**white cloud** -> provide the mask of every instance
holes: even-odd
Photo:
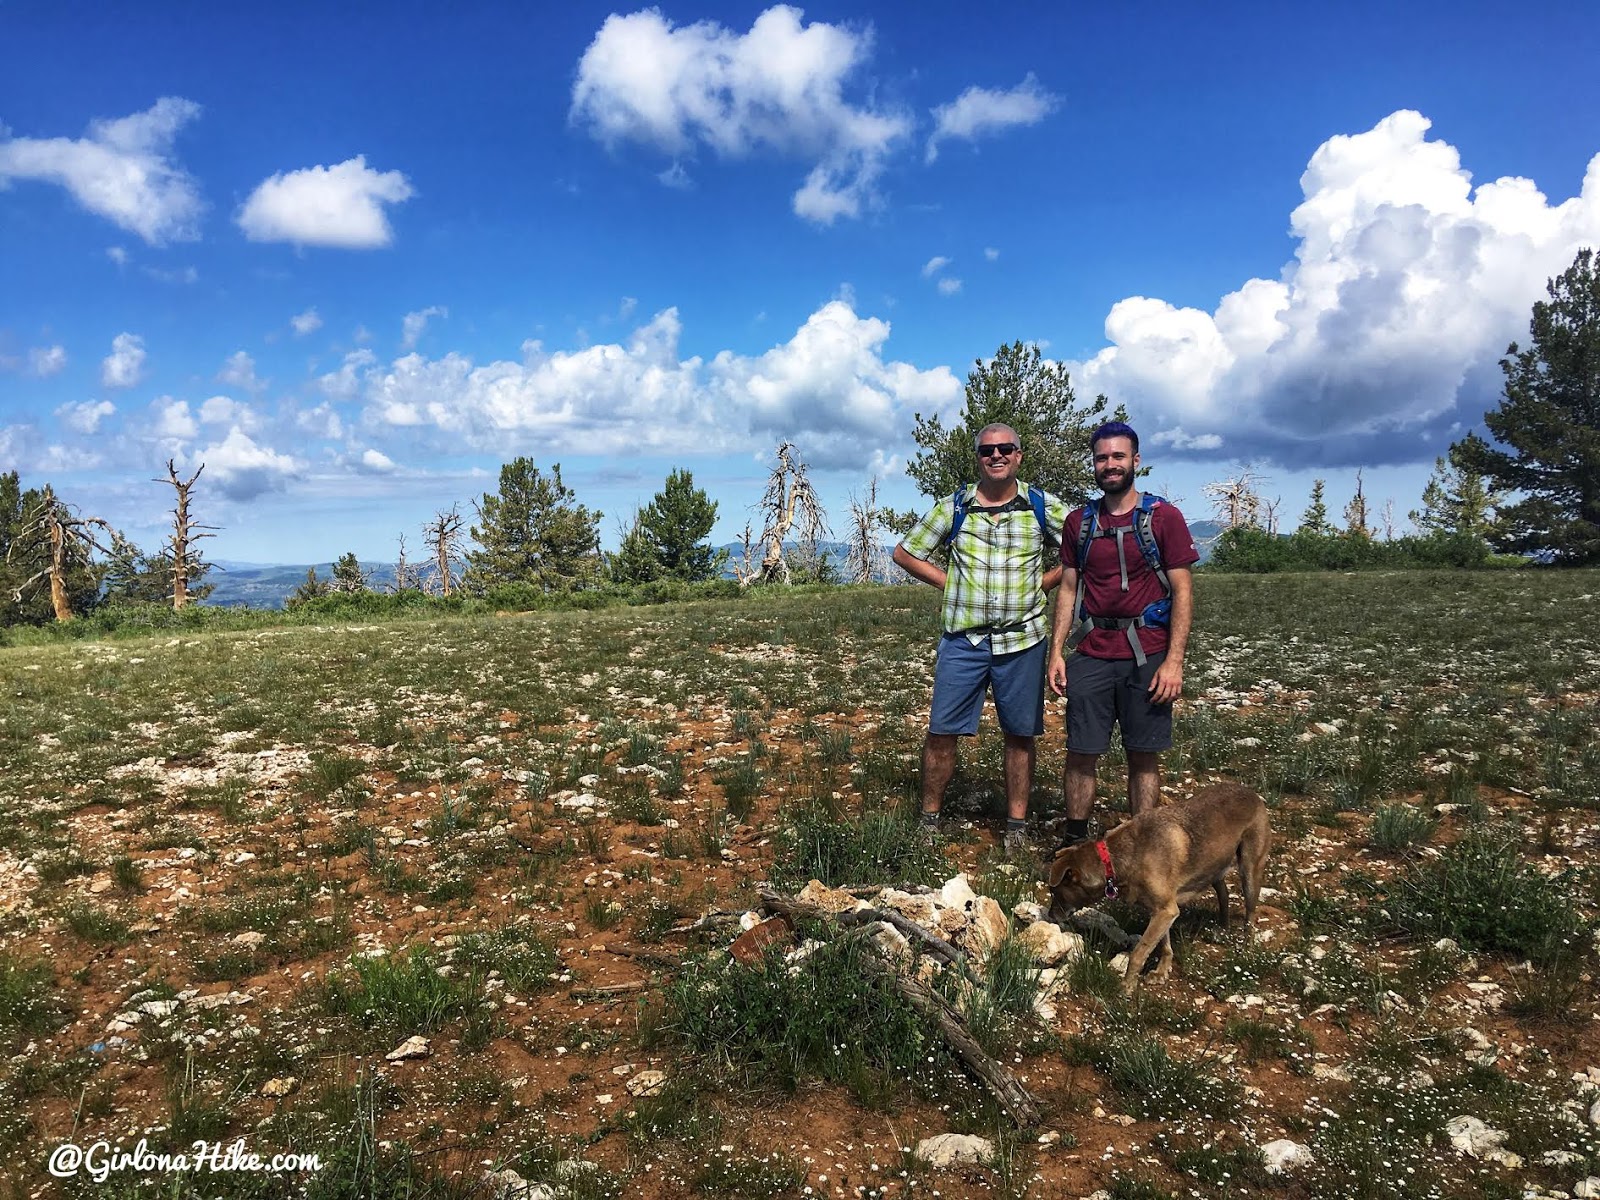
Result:
[[[943,277],[938,280],[937,289],[942,296],[951,296],[959,293],[962,287],[962,282],[959,278],[951,277]]]
[[[158,439],[171,442],[181,442],[195,437],[198,432],[198,425],[187,402],[170,396],[161,396],[150,403],[151,419],[149,432]]]
[[[102,361],[101,379],[104,386],[112,388],[128,388],[138,383],[142,377],[142,369],[146,356],[143,340],[140,336],[125,332],[114,337],[112,344],[112,353]]]
[[[251,394],[258,394],[266,389],[267,381],[262,380],[256,375],[254,359],[245,351],[240,350],[229,356],[217,377],[218,381]]]
[[[29,350],[29,369],[32,374],[40,378],[46,378],[59,373],[67,365],[67,354],[61,344],[44,348],[34,348]]]
[[[296,428],[313,436],[331,440],[340,440],[344,435],[344,425],[337,411],[329,403],[323,403],[312,409],[299,411],[294,416],[294,424]]]
[[[702,147],[730,160],[764,149],[816,164],[792,200],[796,214],[825,225],[840,217],[855,217],[877,200],[876,185],[886,155],[912,131],[910,116],[846,99],[846,83],[871,54],[871,33],[820,22],[804,24],[801,10],[779,4],[760,14],[745,35],[708,20],[676,27],[656,9],[608,17],[579,62],[569,118],[608,146],[630,141],[652,146],[674,157],[662,180],[672,186],[688,181],[680,161]]]
[[[922,278],[930,279],[953,261],[947,256],[935,255],[921,269]]]
[[[204,463],[209,477],[215,481],[224,495],[236,500],[249,500],[267,492],[283,490],[287,483],[304,472],[305,464],[292,456],[279,453],[255,441],[241,429],[235,426],[221,441],[199,449],[189,456],[191,463]]]
[[[255,412],[248,404],[237,401],[226,395],[218,395],[209,398],[199,406],[199,419],[205,425],[232,425],[249,432],[257,431],[261,423]]]
[[[1018,86],[1008,90],[995,90],[972,86],[962,92],[955,101],[939,106],[932,110],[935,128],[927,143],[925,161],[930,164],[937,159],[939,142],[953,138],[975,141],[980,137],[1017,126],[1037,124],[1057,106],[1059,99],[1042,88],[1030,72]]]
[[[677,190],[690,190],[694,185],[693,180],[682,163],[676,160],[657,174],[657,180],[665,186]]]
[[[379,450],[368,448],[359,457],[358,468],[365,473],[383,474],[392,472],[397,469],[395,462]]]
[[[130,259],[128,253],[122,246],[112,246],[107,248],[106,253],[107,257],[119,267],[125,267]]]
[[[945,366],[925,371],[882,355],[891,328],[885,321],[858,316],[847,302],[834,299],[816,311],[789,341],[754,357],[723,351],[709,361],[678,356],[680,321],[674,308],[658,313],[623,342],[548,353],[539,342],[525,343],[522,362],[499,361],[479,366],[459,353],[432,360],[412,352],[383,367],[371,366],[359,373],[367,426],[435,435],[440,443],[504,452],[517,448],[535,449],[555,438],[579,439],[591,455],[752,452],[782,437],[794,438],[818,465],[862,463],[872,450],[897,445],[913,411],[949,413],[961,401],[962,385]]]
[[[363,155],[333,166],[318,166],[271,176],[257,187],[240,210],[235,220],[250,240],[357,249],[379,248],[389,245],[393,237],[384,205],[403,202],[415,193],[407,179],[400,171],[380,172],[368,168]]]
[[[102,400],[65,404],[55,410],[56,415],[63,425],[75,432],[86,435],[96,433],[104,419],[115,414],[117,408],[111,401]]]
[[[992,247],[985,247],[983,252],[986,260],[990,262],[996,261],[1000,256],[1000,251]]]
[[[92,121],[85,139],[4,138],[6,131],[0,126],[0,190],[12,179],[36,180],[60,185],[68,190],[81,206],[154,244],[197,238],[203,204],[194,180],[170,157],[177,131],[200,114],[200,106],[182,98],[164,97],[146,111],[115,120]]]
[[[1188,434],[1180,427],[1174,427],[1170,429],[1161,430],[1141,438],[1141,446],[1167,447],[1175,451],[1205,451],[1219,449],[1222,445],[1222,438],[1215,434],[1192,436]]]
[[[322,327],[323,321],[316,308],[312,307],[290,318],[290,323],[295,336],[304,336],[314,332]]]
[[[359,392],[361,372],[376,363],[376,357],[370,350],[361,349],[346,354],[339,371],[325,374],[319,378],[318,385],[324,394],[335,400],[351,400]]]
[[[1497,363],[1509,340],[1525,339],[1531,304],[1544,296],[1545,280],[1567,268],[1580,246],[1600,243],[1600,153],[1590,161],[1580,195],[1553,206],[1530,179],[1504,178],[1474,188],[1454,146],[1427,138],[1430,122],[1419,113],[1400,110],[1362,134],[1332,137],[1316,151],[1301,179],[1304,200],[1289,217],[1299,248],[1278,279],[1250,279],[1207,312],[1137,295],[1114,304],[1104,324],[1110,346],[1073,370],[1080,394],[1103,392],[1149,425],[1186,431],[1181,449],[1224,448],[1233,458],[1266,460],[1290,468],[1426,461],[1497,402],[1502,380]]]
[[[403,319],[402,343],[405,349],[409,350],[414,348],[424,332],[430,319],[434,317],[448,317],[448,309],[441,306],[430,306],[424,309],[407,313]]]

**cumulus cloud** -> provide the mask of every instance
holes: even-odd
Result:
[[[238,212],[236,222],[250,240],[355,249],[383,248],[392,242],[392,233],[385,206],[405,201],[414,194],[410,182],[398,171],[381,172],[368,168],[362,155],[333,166],[317,166],[271,176],[257,187]]]
[[[267,383],[256,376],[254,359],[245,351],[241,350],[229,356],[217,377],[218,381],[245,392],[256,394],[265,390]]]
[[[119,267],[125,267],[130,259],[128,253],[122,246],[112,246],[107,248],[106,253],[107,257]]]
[[[396,468],[395,462],[381,451],[369,447],[361,453],[358,462],[358,468],[365,473],[380,474],[392,473]]]
[[[936,255],[929,260],[922,268],[921,273],[923,278],[928,279],[933,277],[950,264],[952,260],[948,256]]]
[[[434,317],[448,317],[448,309],[441,306],[430,306],[424,309],[407,313],[403,319],[402,345],[409,350],[415,348],[425,330],[430,319]]]
[[[205,464],[208,478],[213,480],[224,494],[233,500],[249,500],[268,492],[279,491],[305,471],[305,464],[291,455],[285,455],[255,441],[241,428],[235,427],[220,441],[198,449],[190,456],[192,462]]]
[[[170,396],[160,396],[150,404],[151,420],[148,432],[158,439],[170,442],[181,442],[196,437],[199,428],[187,402]]]
[[[1057,106],[1059,99],[1042,88],[1030,72],[1016,88],[1001,90],[969,87],[953,101],[931,110],[935,127],[927,142],[925,161],[930,164],[936,160],[940,142],[954,138],[970,141],[1014,127],[1037,124]]]
[[[146,355],[143,340],[140,336],[125,332],[114,337],[112,344],[112,353],[102,361],[101,379],[104,386],[112,388],[130,388],[140,381]]]
[[[1208,312],[1138,295],[1116,303],[1104,322],[1109,346],[1084,364],[1071,364],[1081,393],[1103,392],[1151,425],[1184,432],[1175,450],[1213,450],[1296,468],[1426,461],[1495,403],[1502,383],[1497,361],[1511,339],[1525,340],[1531,304],[1543,296],[1546,280],[1567,268],[1580,246],[1600,243],[1600,154],[1590,161],[1579,196],[1552,205],[1531,179],[1503,178],[1474,187],[1455,147],[1427,137],[1430,121],[1403,109],[1361,134],[1335,136],[1318,148],[1301,178],[1303,201],[1289,217],[1299,248],[1278,279],[1249,279]]]
[[[339,370],[322,375],[317,384],[324,394],[335,400],[349,400],[355,398],[359,391],[362,371],[376,363],[376,357],[370,350],[361,349],[347,353]]]
[[[555,438],[580,439],[590,454],[745,453],[767,445],[776,437],[793,438],[818,465],[859,465],[871,451],[898,443],[913,411],[950,413],[959,404],[963,386],[945,366],[924,371],[883,354],[890,330],[887,322],[857,315],[849,303],[834,299],[814,312],[788,341],[753,357],[723,351],[709,361],[679,355],[680,321],[675,308],[658,313],[623,342],[550,352],[537,342],[525,343],[521,362],[499,361],[479,366],[458,353],[433,360],[412,352],[383,367],[348,363],[365,403],[362,417],[369,427],[437,435],[441,442],[503,452],[512,447],[535,448]]]
[[[199,406],[199,420],[206,425],[231,425],[253,433],[261,424],[260,419],[250,405],[243,403],[225,395],[218,395],[209,398]]]
[[[323,321],[316,308],[312,307],[290,318],[290,323],[295,336],[306,336],[322,327]]]
[[[102,400],[65,404],[55,409],[55,414],[64,426],[77,433],[88,435],[98,431],[103,420],[116,412],[116,407],[111,401]]]
[[[66,367],[67,355],[61,344],[48,347],[29,349],[29,371],[38,378],[46,378],[57,374]]]
[[[608,17],[579,62],[569,118],[608,146],[630,141],[655,147],[674,158],[662,181],[673,186],[688,182],[681,161],[703,148],[730,160],[767,150],[815,164],[791,202],[798,216],[823,224],[859,214],[877,199],[876,185],[888,153],[912,131],[911,117],[847,98],[847,83],[871,54],[871,33],[820,22],[804,23],[801,10],[779,4],[759,14],[748,33],[740,34],[710,20],[676,27],[656,9]]]
[[[199,238],[199,222],[204,206],[194,180],[171,157],[177,132],[201,112],[200,106],[183,98],[163,97],[148,110],[119,119],[92,121],[84,139],[7,137],[0,126],[0,191],[11,180],[34,180],[61,185],[85,209],[154,244]]]
[[[937,285],[938,292],[944,296],[951,296],[959,293],[962,287],[962,281],[958,278],[946,276],[939,279]]]

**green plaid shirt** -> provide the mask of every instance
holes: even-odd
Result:
[[[1046,518],[1051,538],[1049,547],[1027,498],[1028,485],[1018,480],[1018,506],[993,514],[973,509],[976,485],[968,485],[964,497],[968,511],[951,550],[947,583],[944,591],[943,628],[948,633],[964,633],[974,645],[990,636],[993,654],[1013,653],[1030,647],[1047,637],[1046,598],[1041,586],[1048,553],[1059,555],[1060,537],[1070,510],[1062,501],[1044,492]],[[927,561],[940,546],[954,524],[954,497],[946,496],[907,535],[902,544],[911,556]]]

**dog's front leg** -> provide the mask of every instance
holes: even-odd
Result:
[[[1137,987],[1140,975],[1147,960],[1157,945],[1164,942],[1179,911],[1175,898],[1154,910],[1144,933],[1130,955],[1123,986],[1125,993],[1130,993]],[[1169,946],[1167,951],[1169,958],[1171,951]]]

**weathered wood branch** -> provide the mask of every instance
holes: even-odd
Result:
[[[895,928],[910,940],[920,943],[929,954],[946,964],[966,969],[968,957],[957,947],[897,913],[871,908],[833,914],[816,905],[785,896],[765,887],[758,892],[764,909],[794,918],[813,920],[832,920],[844,928],[858,927],[874,922],[882,922]]]

